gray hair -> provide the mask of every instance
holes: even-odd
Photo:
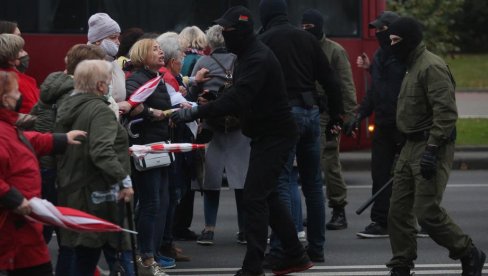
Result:
[[[218,49],[216,48],[221,48],[225,47],[225,42],[222,33],[223,27],[219,25],[213,25],[206,30],[206,36],[208,43],[209,47],[213,50]]]
[[[24,46],[24,39],[18,35],[3,33],[5,34],[0,34],[0,68],[7,68],[15,66],[9,63],[9,62],[17,59],[20,52]]]
[[[98,94],[97,87],[98,82],[106,82],[111,83],[112,76],[113,66],[110,62],[103,60],[84,60],[78,64],[75,70],[74,75],[74,87],[77,92],[86,93],[91,93]]]
[[[178,39],[178,34],[172,32],[168,32],[161,35],[156,39],[164,53],[164,60],[165,64],[169,64],[169,62],[173,59],[177,60],[181,58],[182,56],[182,49]]]
[[[207,46],[207,42],[205,34],[201,29],[196,26],[192,26],[190,27],[185,27],[180,33],[180,39],[182,42],[184,46],[184,48],[191,48],[201,50],[205,49]]]

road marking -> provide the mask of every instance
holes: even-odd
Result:
[[[360,276],[381,275],[385,275],[388,273],[388,269],[383,265],[352,265],[348,266],[315,266],[304,272],[292,274],[295,276],[344,276]],[[416,264],[415,275],[458,275],[462,272],[460,264]],[[231,276],[240,268],[196,268],[192,269],[172,269],[167,271],[172,275],[185,276],[192,276],[196,275],[207,276],[213,275],[226,276]],[[266,275],[274,275],[270,273],[266,273]],[[486,269],[488,265],[484,265],[485,269]]]
[[[484,188],[488,187],[488,184],[449,184],[448,183],[447,188]],[[350,189],[371,189],[372,187],[372,185],[348,185],[347,188]]]

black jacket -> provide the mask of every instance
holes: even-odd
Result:
[[[327,58],[322,50],[318,40],[311,34],[305,31],[298,29],[291,25],[285,16],[280,15],[272,18],[258,38],[272,50],[281,64],[285,79],[288,97],[291,100],[299,99],[301,93],[309,91],[316,91],[315,86],[317,80],[326,92],[328,100],[328,112],[334,118],[343,113],[342,95],[339,83],[331,67]]]
[[[372,83],[361,103],[358,113],[361,119],[370,116],[374,111],[375,115],[375,125],[382,127],[396,127],[396,115],[397,101],[403,79],[405,75],[406,69],[405,65],[396,60],[391,53],[387,52],[380,48],[379,48],[375,54],[370,69]]]
[[[171,104],[170,97],[166,89],[165,83],[161,79],[161,81],[152,95],[148,97],[144,103],[144,111],[136,117],[130,120],[143,117],[144,121],[142,123],[133,125],[131,129],[133,133],[139,133],[139,138],[131,139],[131,144],[145,144],[163,141],[169,139],[168,123],[168,119],[157,121],[152,120],[148,113],[148,109],[149,107],[160,110],[166,110],[171,109]],[[156,73],[145,69],[139,69],[132,74],[126,81],[127,98],[141,86],[151,79],[157,76]]]
[[[253,139],[258,139],[263,136],[274,135],[296,135],[297,127],[292,117],[285,90],[285,84],[282,71],[279,63],[272,51],[253,36],[247,43],[246,48],[243,53],[238,56],[235,67],[233,78],[234,82],[232,86],[216,100],[208,103],[199,107],[199,115],[202,117],[218,116],[232,114],[237,114],[240,120],[243,134]]]

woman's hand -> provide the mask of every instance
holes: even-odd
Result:
[[[205,76],[208,74],[209,70],[205,68],[200,68],[202,69],[198,70],[195,76],[195,82],[198,83],[206,82],[206,81],[210,80],[210,78]]]
[[[125,202],[129,202],[132,198],[134,193],[134,191],[131,187],[129,188],[124,188],[120,190],[119,194],[118,199],[121,200],[123,199]]]
[[[31,213],[32,211],[32,209],[30,205],[28,200],[25,198],[24,198],[20,206],[13,210],[14,213],[21,215],[27,215]]]
[[[151,117],[154,118],[152,119],[157,121],[161,120],[164,120],[166,117],[165,113],[161,110],[151,108]]]
[[[183,86],[179,86],[179,92],[183,95],[181,96],[186,97],[187,95],[187,89]]]
[[[67,138],[67,143],[71,145],[74,145],[81,144],[81,141],[86,137],[87,133],[87,132],[79,130],[73,130],[67,133],[66,132]]]

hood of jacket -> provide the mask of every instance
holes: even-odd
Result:
[[[71,92],[74,88],[74,84],[73,77],[63,72],[55,72],[51,73],[41,85],[40,96],[41,101],[46,104],[55,104],[62,96],[66,95]]]
[[[56,123],[64,129],[71,129],[70,127],[80,115],[84,109],[94,105],[98,102],[103,102],[108,105],[109,103],[101,96],[96,95],[91,93],[82,93],[78,92],[65,98],[62,104],[58,109],[58,111]]]

